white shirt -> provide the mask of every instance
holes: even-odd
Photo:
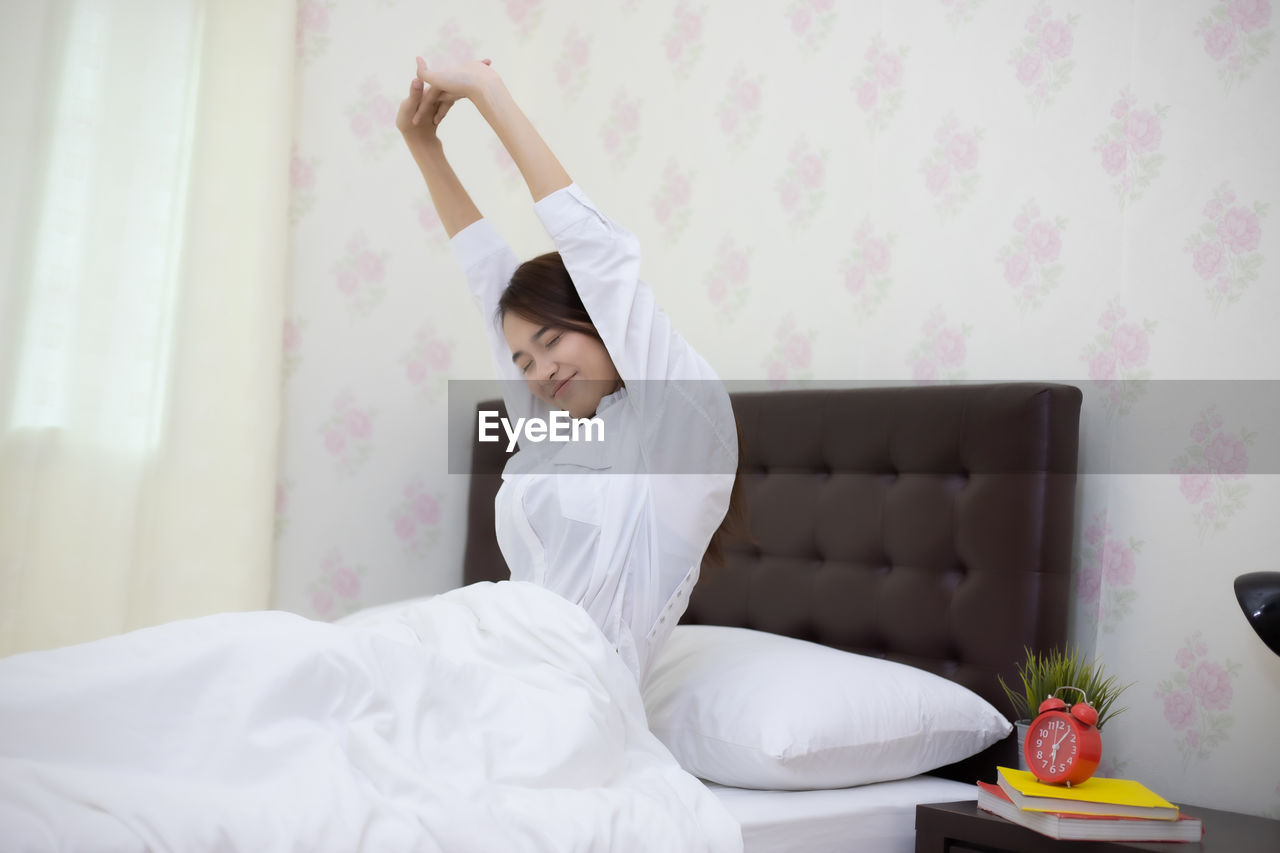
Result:
[[[537,583],[584,607],[640,682],[686,607],[706,546],[726,513],[737,463],[736,428],[728,396],[713,370],[672,327],[639,275],[640,255],[635,237],[600,213],[575,183],[535,202],[535,210],[556,245],[590,317],[626,386],[602,399],[596,414],[605,424],[606,443],[527,444],[508,460],[495,504],[496,535],[513,579]],[[483,314],[509,417],[548,417],[549,408],[528,391],[494,316],[498,300],[520,262],[489,222],[483,218],[458,232],[450,243]]]

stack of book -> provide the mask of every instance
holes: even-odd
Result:
[[[1179,811],[1180,809],[1135,780],[1095,777],[1072,787],[1042,783],[1027,771],[998,767],[998,784],[978,782],[978,808],[1053,838],[1066,840],[1129,841],[1200,841],[1203,833],[1202,821]]]

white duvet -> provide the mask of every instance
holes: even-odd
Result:
[[[469,851],[742,850],[740,828],[714,796],[682,769],[648,729],[634,678],[583,610],[536,586],[509,582],[477,585],[333,625],[278,612],[228,614],[178,622],[78,646],[0,659],[0,845],[4,850]]]

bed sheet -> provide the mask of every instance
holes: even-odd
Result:
[[[842,789],[806,791],[763,791],[732,788],[704,782],[741,824],[745,853],[820,853],[856,850],[874,851],[878,853],[913,853],[915,842],[915,805],[922,803],[976,799],[975,785],[929,776],[919,776],[908,779]]]

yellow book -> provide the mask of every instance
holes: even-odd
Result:
[[[1161,797],[1141,783],[1134,780],[1113,778],[1093,777],[1077,785],[1072,786],[1045,784],[1029,772],[998,766],[998,783],[1016,805],[1022,810],[1173,820],[1179,819],[1179,808]]]

